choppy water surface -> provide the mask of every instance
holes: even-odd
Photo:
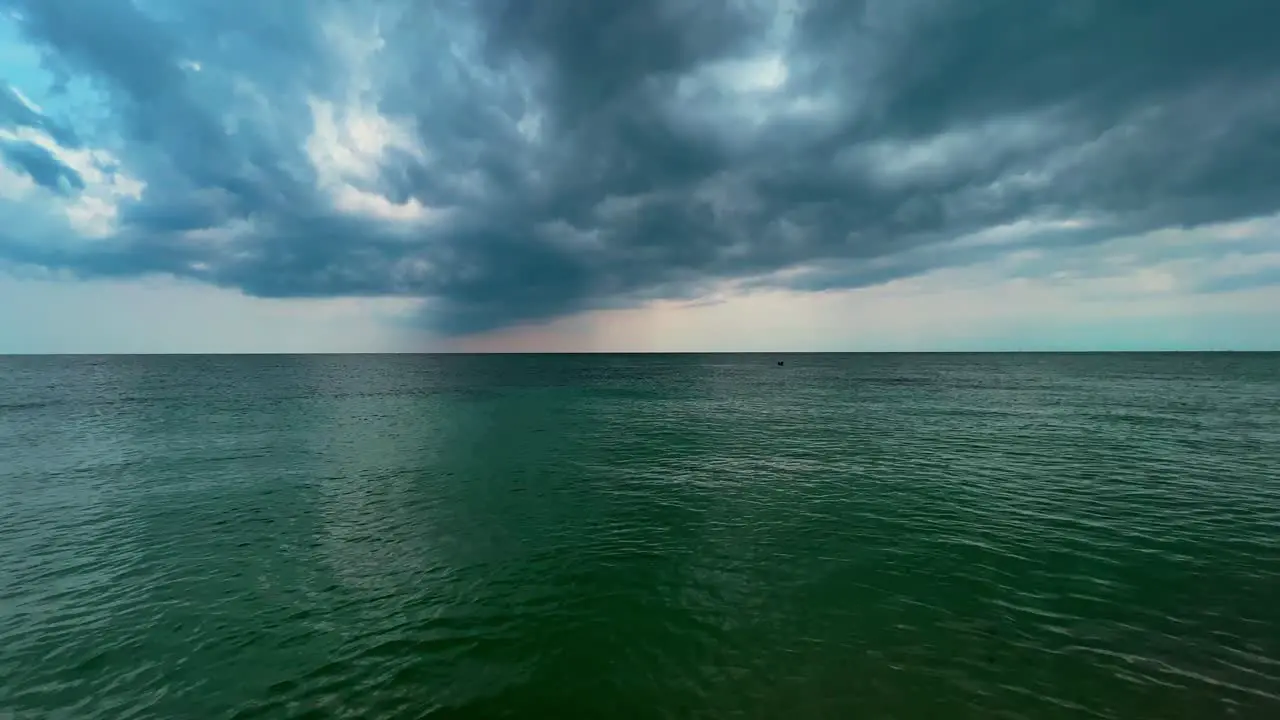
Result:
[[[1280,355],[790,356],[781,368],[772,356],[206,357],[0,358],[0,717],[127,718],[443,717],[916,718],[1280,718]]]

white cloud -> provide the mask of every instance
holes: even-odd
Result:
[[[1056,130],[1051,113],[1043,113],[1035,116],[1017,115],[992,119],[969,127],[948,130],[923,139],[904,140],[890,139],[852,148],[844,153],[840,160],[844,164],[854,164],[866,167],[877,181],[887,187],[908,186],[933,177],[970,172],[983,167],[1001,154],[1032,149],[1053,135]]]
[[[312,131],[305,141],[305,151],[315,170],[321,189],[328,193],[336,208],[343,212],[403,224],[431,223],[447,216],[447,209],[426,206],[414,198],[399,204],[370,188],[378,179],[381,164],[392,151],[405,153],[421,164],[430,164],[430,152],[417,141],[411,119],[387,117],[378,111],[377,60],[386,43],[380,32],[380,20],[361,23],[338,12],[322,27],[332,50],[345,67],[345,90],[341,97],[334,99],[311,97],[308,102],[312,118]]]
[[[306,141],[306,152],[315,169],[322,189],[328,192],[336,207],[342,211],[390,221],[424,223],[439,219],[446,214],[442,209],[427,207],[412,197],[405,203],[395,203],[380,194],[361,187],[376,180],[380,163],[390,150],[404,151],[425,163],[425,154],[403,122],[396,122],[382,116],[371,108],[356,105],[340,110],[331,102],[315,99],[310,103],[313,117],[313,131]]]
[[[0,164],[0,199],[15,204],[17,213],[29,215],[35,208],[43,208],[46,214],[61,216],[67,227],[85,239],[100,239],[116,232],[120,205],[127,201],[141,199],[146,187],[145,183],[119,170],[119,159],[105,149],[93,148],[72,149],[62,146],[46,132],[31,127],[20,127],[12,130],[0,129],[0,141],[31,143],[44,149],[64,165],[78,173],[84,183],[84,188],[64,195],[36,184],[30,178]]]
[[[37,114],[43,114],[43,109],[26,96],[19,88],[10,86],[10,90],[26,108]]]
[[[750,59],[727,61],[710,69],[712,75],[721,87],[736,93],[770,92],[782,88],[788,80],[789,69],[785,60],[781,55],[772,53]]]

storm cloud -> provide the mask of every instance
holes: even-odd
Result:
[[[0,200],[23,205],[0,230],[0,259],[93,278],[169,273],[268,297],[397,296],[423,299],[425,317],[439,333],[466,334],[658,298],[690,297],[725,280],[813,291],[864,286],[1033,248],[1052,252],[1128,234],[1241,220],[1280,213],[1280,5],[1256,0],[810,0],[480,1],[192,0],[0,0],[6,19],[40,55],[38,71],[0,86],[0,162],[58,197],[39,207],[27,196]],[[1241,281],[1274,283],[1275,273],[1258,273]]]

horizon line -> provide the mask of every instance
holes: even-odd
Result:
[[[665,351],[659,350],[591,351],[377,351],[279,352],[275,351],[201,352],[58,352],[0,353],[0,358],[77,357],[155,357],[320,356],[372,356],[393,355],[416,356],[535,356],[558,355],[572,356],[619,355],[788,355],[1066,355],[1111,354],[1279,354],[1278,349],[1069,349],[969,350],[693,350]]]

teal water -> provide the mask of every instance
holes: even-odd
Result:
[[[1142,355],[825,355],[769,356],[389,356],[0,358],[0,718],[1196,718],[1280,718],[1280,354]]]

